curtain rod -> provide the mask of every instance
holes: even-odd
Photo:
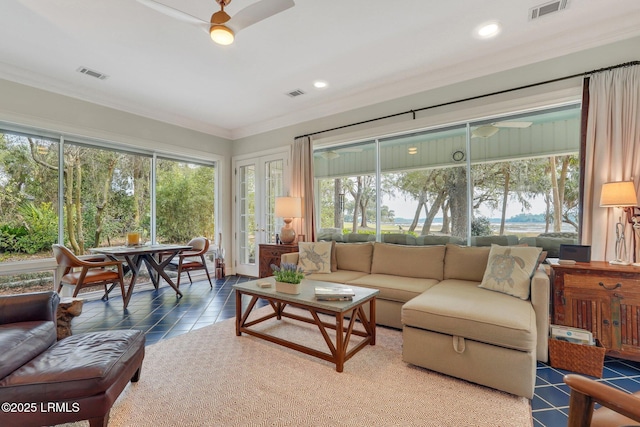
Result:
[[[490,93],[447,102],[397,113],[353,123],[298,136],[294,139],[312,136],[328,132],[373,122],[408,114],[412,114],[415,121],[415,113],[436,108],[479,99],[486,97],[497,95],[519,90],[526,89],[542,85],[549,84],[582,76],[587,76],[593,74],[619,68],[640,65],[640,61],[633,61],[576,74],[530,84],[514,88],[507,89]]]

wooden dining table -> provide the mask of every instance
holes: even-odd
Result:
[[[162,277],[176,292],[178,298],[182,297],[182,293],[170,277],[166,273],[165,268],[177,254],[183,251],[192,249],[192,247],[187,245],[165,244],[152,244],[150,245],[128,246],[116,246],[91,248],[89,252],[105,255],[111,259],[116,260],[125,260],[124,271],[125,275],[131,272],[131,279],[125,297],[124,306],[126,309],[132,294],[141,268],[144,263],[149,273],[152,283],[157,290]]]

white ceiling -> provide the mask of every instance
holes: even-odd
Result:
[[[0,34],[0,78],[10,80],[229,139],[239,138],[548,59],[640,35],[640,0],[570,0],[568,9],[530,22],[528,11],[545,0],[332,0],[295,0],[296,6],[240,31],[231,46],[215,45],[203,29],[157,12],[134,0],[2,0]],[[213,0],[160,0],[165,4],[206,20],[219,7]],[[488,20],[498,20],[504,28],[499,37],[485,41],[472,37],[474,27]],[[107,74],[109,78],[101,80],[75,72],[81,66]],[[257,0],[234,0],[226,10],[231,15]],[[317,79],[328,81],[329,87],[320,91],[311,85]],[[285,93],[298,89],[307,93],[293,99]]]

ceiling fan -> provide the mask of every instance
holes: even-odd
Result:
[[[330,150],[322,151],[318,154],[323,158],[328,160],[332,160],[340,157],[341,153],[359,153],[363,151],[362,147],[353,146],[349,147],[338,148],[334,150],[330,149]]]
[[[499,122],[495,122],[490,124],[484,125],[478,127],[472,131],[472,138],[476,137],[487,138],[492,136],[498,132],[502,128],[526,128],[532,125],[532,122],[518,121],[503,121]]]
[[[258,22],[277,14],[294,6],[295,4],[293,0],[261,0],[246,7],[238,12],[232,17],[223,10],[230,4],[232,0],[215,0],[221,9],[213,14],[208,22],[197,17],[154,0],[136,0],[140,3],[159,12],[171,17],[203,27],[210,35],[213,41],[219,44],[226,45],[233,43],[236,33],[245,28]]]

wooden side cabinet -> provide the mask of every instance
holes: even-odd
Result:
[[[292,245],[278,244],[259,244],[259,276],[260,278],[272,276],[272,270],[270,265],[273,264],[280,266],[281,255],[288,253],[297,252],[298,248],[297,244]]]
[[[640,267],[610,265],[609,263],[594,261],[590,263],[578,263],[574,265],[566,265],[552,264],[552,323],[590,330],[606,349],[608,355],[640,362]]]

